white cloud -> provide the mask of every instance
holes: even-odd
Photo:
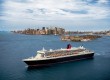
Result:
[[[98,0],[98,3],[108,3],[108,0]]]
[[[98,0],[98,3],[94,5],[93,5],[90,3],[87,5],[86,0],[85,2],[80,0],[25,0],[23,3],[22,0],[6,0],[4,4],[3,3],[4,10],[3,12],[5,16],[2,16],[2,19],[9,20],[17,21],[22,20],[27,20],[31,21],[36,20],[69,20],[84,19],[84,18],[86,19],[90,18],[88,19],[100,19],[107,18],[109,15],[109,9],[105,7],[100,7],[99,3],[105,3],[108,1],[106,0]],[[88,12],[84,14],[80,13],[80,14],[74,12],[78,12],[79,11],[84,11]],[[70,12],[64,11],[61,9],[66,9],[72,11]],[[88,0],[91,2],[93,0]]]

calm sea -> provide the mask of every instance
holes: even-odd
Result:
[[[0,32],[0,80],[110,80],[110,36],[105,36],[101,38],[92,41],[86,42],[67,42],[61,41],[59,36],[49,35],[28,35],[16,34],[8,32]],[[82,45],[89,49],[94,50],[95,52],[95,54],[94,59],[84,60],[71,62],[59,64],[56,64],[48,67],[38,68],[29,68],[25,66],[27,66],[23,61],[22,63],[22,59],[37,55],[36,54],[36,51],[42,49],[42,47],[43,47],[48,50],[48,49],[53,48],[51,49],[65,48],[68,43],[73,44],[71,45],[77,47],[81,45]]]

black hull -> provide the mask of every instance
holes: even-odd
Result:
[[[93,58],[94,54],[95,53],[90,53],[92,54],[87,54],[74,56],[65,57],[59,58],[50,59],[42,60],[38,60],[34,61],[36,60],[30,61],[24,61],[29,67],[36,66],[36,67],[45,66],[57,63],[60,63],[72,61],[86,59]]]

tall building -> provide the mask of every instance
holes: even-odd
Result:
[[[58,34],[61,35],[65,33],[65,29],[61,28],[58,28]]]

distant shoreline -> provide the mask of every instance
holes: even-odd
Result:
[[[42,27],[42,29],[30,29],[30,28],[23,30],[12,31],[10,32],[16,33],[30,35],[72,35],[77,34],[82,35],[80,34],[91,35],[95,35],[106,36],[110,36],[110,30],[106,31],[67,31],[63,28],[55,27],[54,28]]]
[[[42,29],[31,29],[29,28],[24,30],[12,31],[10,32],[16,33],[30,35],[61,35],[65,33],[65,29],[57,27],[51,28],[42,27]]]
[[[101,36],[95,35],[88,35],[76,36],[72,36],[66,35],[68,36],[61,36],[61,40],[64,41],[71,41],[78,42],[85,41],[89,41],[99,38],[101,38]]]

